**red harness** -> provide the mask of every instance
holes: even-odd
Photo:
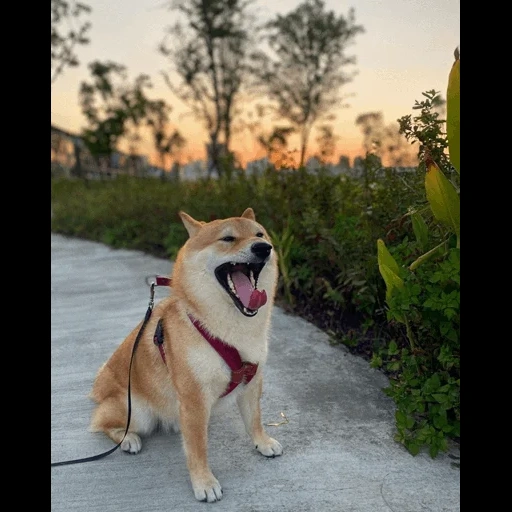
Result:
[[[221,398],[227,395],[243,382],[249,383],[257,372],[258,364],[247,362],[242,362],[239,352],[233,347],[227,344],[218,338],[213,336],[204,329],[198,320],[189,315],[190,320],[203,337],[222,358],[231,370],[231,379]],[[160,352],[165,365],[166,361],[163,345],[164,338],[162,320],[159,320],[153,339]]]
[[[235,389],[241,382],[249,383],[257,372],[258,365],[250,362],[242,362],[239,352],[233,347],[227,344],[218,338],[213,336],[204,329],[198,320],[189,315],[190,320],[196,328],[215,350],[223,359],[229,367],[231,371],[231,380],[227,388],[221,397],[225,396]]]

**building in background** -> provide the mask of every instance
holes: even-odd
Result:
[[[95,159],[86,146],[82,138],[77,135],[51,124],[51,166],[52,176],[77,177],[96,177],[103,175],[110,177],[120,174],[127,174],[136,176],[155,175],[155,168],[149,165],[148,158],[144,155],[129,155],[118,151],[114,152],[108,157]]]
[[[69,177],[74,176],[79,177],[85,175],[86,172],[97,171],[97,166],[93,157],[87,148],[82,138],[77,135],[57,127],[51,124],[51,166],[52,176],[56,175]]]

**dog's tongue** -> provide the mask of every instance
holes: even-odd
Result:
[[[255,289],[250,280],[243,272],[237,271],[230,274],[237,293],[243,305],[248,309],[257,310],[267,302],[266,292]]]

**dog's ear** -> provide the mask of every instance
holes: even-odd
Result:
[[[255,215],[253,209],[249,207],[249,208],[246,209],[241,216],[241,217],[249,219],[255,221]]]
[[[204,223],[196,220],[186,213],[180,210],[179,215],[184,225],[188,232],[190,237],[194,236],[197,233]]]

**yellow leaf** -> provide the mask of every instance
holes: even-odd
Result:
[[[451,182],[446,177],[439,168],[435,162],[429,159],[427,162],[427,171],[425,181],[426,195],[433,213],[436,219],[444,224],[456,234],[458,239],[460,238],[460,200],[459,195]]]
[[[455,55],[456,59],[452,66],[449,76],[447,92],[447,118],[446,123],[448,144],[450,160],[456,170],[460,175],[460,57],[457,49]]]
[[[394,289],[403,287],[403,281],[399,276],[400,271],[397,263],[388,250],[383,240],[379,238],[377,242],[378,254],[378,264],[379,270],[386,284],[386,298],[389,299]]]

